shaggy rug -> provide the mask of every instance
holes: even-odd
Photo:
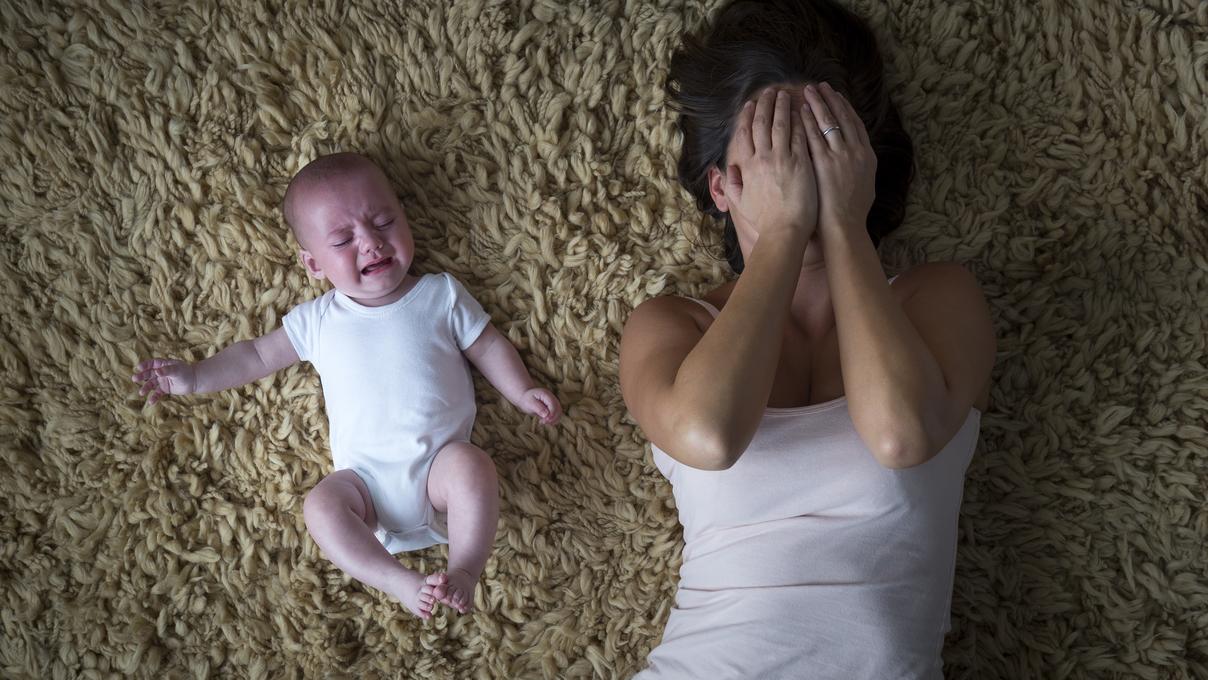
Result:
[[[701,26],[717,3],[530,0],[144,3],[23,1],[0,4],[0,677],[13,678],[391,677],[430,678],[629,677],[657,641],[672,602],[682,544],[672,498],[617,390],[618,338],[630,309],[653,295],[699,293],[725,279],[717,226],[698,215],[673,179],[679,144],[662,86],[669,57],[684,32]],[[991,406],[967,480],[945,667],[950,678],[1208,678],[1208,481],[1206,340],[1208,5],[1190,0],[1013,3],[1000,0],[854,1],[881,36],[894,95],[919,153],[906,224],[881,246],[888,274],[922,261],[959,260],[977,273],[991,305],[1000,344]],[[499,536],[471,616],[439,616],[425,625],[331,567],[304,531],[301,501],[330,466],[318,376],[305,363],[244,388],[144,407],[128,375],[138,359],[153,355],[199,359],[234,341],[273,330],[290,307],[324,290],[305,276],[278,208],[288,177],[318,153],[357,149],[380,161],[410,209],[422,272],[451,271],[466,284],[567,408],[557,429],[535,427],[479,377],[476,440],[495,457],[503,491]],[[420,569],[444,565],[443,547],[401,557]]]

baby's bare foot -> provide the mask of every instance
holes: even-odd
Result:
[[[446,573],[440,572],[426,576],[410,571],[410,576],[401,583],[399,589],[392,594],[404,604],[407,609],[422,620],[427,620],[431,618],[433,609],[439,600],[434,593],[438,587],[443,593],[446,588],[447,580]]]
[[[461,568],[450,569],[447,575],[447,585],[444,589],[444,597],[436,598],[442,603],[455,609],[460,613],[465,614],[473,608],[473,599],[478,577]]]

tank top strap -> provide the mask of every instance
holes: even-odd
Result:
[[[719,310],[711,304],[701,299],[685,296],[687,299],[697,303],[702,306],[715,318],[719,315]],[[888,278],[888,282],[891,286],[893,282],[899,276],[897,275]]]
[[[715,318],[719,315],[719,310],[711,304],[701,299],[690,297],[685,298],[697,303],[702,306]]]

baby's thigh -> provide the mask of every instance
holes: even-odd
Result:
[[[427,486],[430,501],[435,509],[440,512],[447,512],[449,499],[489,493],[498,494],[498,484],[494,463],[482,449],[469,442],[452,442],[443,447],[435,457],[429,471]]]
[[[308,494],[304,502],[304,514],[308,519],[313,515],[337,512],[346,507],[370,526],[376,526],[377,519],[371,494],[367,486],[357,473],[350,469],[345,469],[333,472],[320,481]]]

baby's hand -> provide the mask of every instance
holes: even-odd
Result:
[[[140,396],[150,394],[148,404],[154,404],[166,394],[183,395],[194,393],[196,384],[196,371],[192,364],[172,359],[152,359],[141,362],[136,368],[132,380],[137,383],[141,383]]]
[[[557,423],[561,415],[561,407],[559,402],[552,392],[543,388],[532,388],[525,392],[517,405],[523,412],[537,416],[544,425],[551,425]]]

